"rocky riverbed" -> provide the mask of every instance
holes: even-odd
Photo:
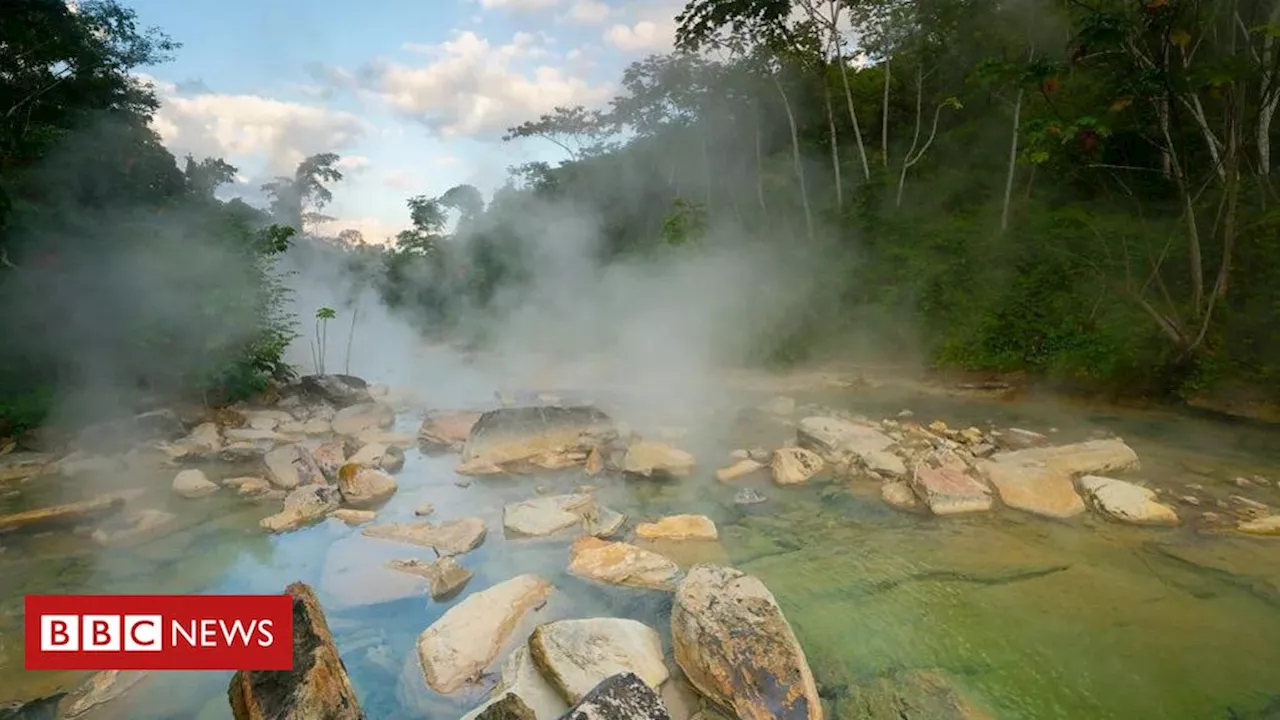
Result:
[[[1275,668],[1280,656],[1280,441],[1267,450],[1267,431],[1226,427],[1149,414],[1125,414],[873,392],[861,387],[731,395],[733,400],[679,424],[631,427],[623,404],[553,390],[507,395],[466,407],[436,407],[408,392],[331,375],[311,378],[271,399],[211,414],[162,411],[91,429],[62,448],[8,449],[0,458],[0,572],[10,579],[0,600],[0,699],[28,702],[19,717],[229,718],[254,716],[255,703],[279,703],[250,678],[213,673],[35,674],[21,670],[20,597],[29,592],[280,592],[286,584],[325,623],[314,644],[341,658],[350,685],[311,687],[292,701],[370,718],[559,717],[577,703],[609,703],[676,718],[1274,717],[1280,704]]]

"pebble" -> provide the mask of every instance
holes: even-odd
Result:
[[[432,514],[435,510],[433,503],[425,503],[414,510],[414,514],[418,516],[426,516]]]
[[[466,488],[471,485],[471,481],[464,479],[459,479],[454,482],[455,486],[462,488]]]
[[[767,498],[762,495],[758,492],[751,488],[743,488],[738,490],[734,497],[734,503],[740,505],[752,505],[766,502]]]

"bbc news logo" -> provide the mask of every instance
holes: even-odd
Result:
[[[25,665],[28,670],[291,670],[293,655],[293,597],[286,595],[120,596],[84,595],[29,595],[25,597]]]

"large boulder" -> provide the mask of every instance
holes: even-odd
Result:
[[[421,425],[417,435],[420,446],[427,452],[461,452],[474,426],[483,414],[477,411],[435,411],[428,414]]]
[[[1079,480],[1081,489],[1090,499],[1100,512],[1112,519],[1127,523],[1145,525],[1176,525],[1180,522],[1177,513],[1170,507],[1159,502],[1153,490],[1129,482],[1100,476],[1086,475]]]
[[[462,720],[556,720],[564,715],[569,706],[546,681],[534,664],[527,646],[522,645],[514,650],[503,663],[499,681],[488,701],[463,717]]]
[[[1038,447],[996,454],[986,460],[979,461],[978,465],[1005,505],[1038,515],[1055,518],[1068,518],[1083,512],[1085,507],[1073,484],[1074,476],[1116,472],[1133,469],[1139,466],[1138,455],[1120,439],[1105,439],[1052,447]]]
[[[634,673],[652,688],[657,689],[671,676],[664,661],[661,639],[657,631],[641,622],[623,618],[588,618],[556,621],[539,626],[531,635],[528,646],[535,663],[543,675],[567,702],[576,703],[601,682],[616,674],[626,672]]]
[[[390,428],[395,422],[395,411],[391,406],[383,403],[371,402],[348,406],[338,411],[330,421],[334,434],[352,437],[363,437],[362,433]]]
[[[457,691],[480,676],[500,652],[517,625],[529,611],[541,605],[553,589],[550,583],[534,575],[524,574],[470,595],[452,607],[421,634],[417,641],[417,651],[426,684],[434,691],[447,694]]]
[[[267,478],[275,486],[285,490],[291,490],[301,485],[318,484],[325,484],[325,477],[321,467],[309,450],[299,445],[285,445],[269,451],[264,457],[267,470]]]
[[[311,588],[302,583],[294,583],[285,590],[293,599],[293,662],[291,671],[239,671],[232,677],[228,692],[234,720],[361,720],[365,717],[332,637],[321,607]]]
[[[612,420],[600,410],[590,406],[550,407],[533,406],[496,409],[483,414],[475,422],[462,449],[461,460],[465,466],[502,466],[512,463],[532,461],[539,458],[562,456],[568,453],[583,453],[583,461],[593,448],[612,439],[616,434]]]
[[[393,523],[374,525],[364,529],[362,534],[368,537],[402,542],[431,548],[441,555],[457,555],[465,553],[479,546],[484,540],[487,534],[487,526],[482,519],[475,517],[467,517],[461,519],[434,524],[424,522],[418,523]]]
[[[772,594],[759,579],[728,567],[701,563],[692,568],[676,590],[672,611],[671,628],[675,660],[693,686],[707,698],[734,711],[741,720],[822,720],[823,712],[816,685],[802,648]]]
[[[571,548],[569,573],[578,577],[602,583],[668,591],[673,590],[680,573],[678,565],[663,555],[624,542],[610,542],[587,535],[577,538]]]
[[[310,400],[327,403],[339,409],[358,404],[370,402],[372,398],[369,392],[367,382],[355,376],[339,374],[301,376],[299,380],[302,391]]]
[[[560,720],[672,720],[661,698],[640,678],[633,673],[624,673],[610,677],[598,685],[563,716]]]
[[[339,507],[340,495],[337,489],[331,486],[314,484],[299,487],[290,492],[284,499],[284,506],[281,511],[260,521],[260,526],[269,532],[278,533],[297,529],[322,520]]]
[[[338,487],[345,505],[355,508],[364,508],[378,505],[390,498],[397,490],[397,484],[394,478],[383,470],[358,464],[353,462],[342,466],[338,474]]]
[[[985,511],[992,509],[993,500],[990,488],[974,476],[968,467],[959,461],[949,460],[934,465],[927,461],[919,464],[911,477],[911,485],[914,491],[934,515],[944,516]]]
[[[776,450],[773,454],[770,467],[774,481],[781,485],[803,484],[823,470],[825,463],[821,456],[814,452],[800,447],[786,447]]]

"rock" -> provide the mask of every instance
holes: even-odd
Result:
[[[785,447],[777,449],[773,454],[771,465],[772,476],[775,482],[782,485],[803,484],[823,470],[825,463],[819,455],[809,450],[797,447]]]
[[[550,535],[581,524],[585,514],[594,509],[595,501],[593,496],[585,494],[575,494],[535,498],[505,506],[503,513],[503,524],[506,535],[510,537],[538,537]]]
[[[753,505],[767,502],[767,498],[752,488],[741,488],[735,493],[733,502],[738,505]]]
[[[767,464],[772,459],[772,452],[763,447],[756,447],[758,448],[753,448],[748,451],[748,458],[762,464]]]
[[[384,456],[389,450],[389,446],[379,443],[371,443],[365,445],[349,458],[348,462],[377,468],[380,467]]]
[[[527,645],[521,645],[513,651],[502,665],[499,682],[488,702],[464,716],[461,720],[502,720],[507,718],[525,720],[558,720],[569,707],[555,690],[547,683],[533,662]]]
[[[418,441],[427,452],[460,452],[465,444],[472,428],[483,413],[470,411],[445,411],[429,413],[422,423],[417,435]]]
[[[694,456],[684,451],[664,443],[649,441],[641,441],[632,444],[627,450],[623,460],[623,472],[646,477],[656,476],[672,476],[679,477],[688,475],[696,463]]]
[[[371,510],[360,510],[347,508],[344,508],[333,511],[332,515],[346,524],[350,526],[354,526],[368,523],[373,521],[376,517],[376,512]]]
[[[603,583],[660,590],[673,590],[680,572],[677,564],[660,554],[625,543],[604,541],[591,536],[581,536],[571,546],[569,573],[578,577]]]
[[[302,431],[305,435],[312,436],[323,436],[331,434],[333,430],[330,420],[327,418],[312,418],[302,424]]]
[[[428,582],[429,593],[433,600],[446,600],[456,595],[473,576],[472,572],[462,566],[452,557],[443,557],[431,562],[423,562],[417,559],[391,560],[387,566],[399,571],[416,575],[425,578]]]
[[[1081,489],[1101,512],[1116,520],[1133,524],[1154,525],[1177,525],[1180,519],[1172,508],[1157,502],[1155,493],[1148,489],[1132,483],[1100,476],[1087,475],[1079,479]]]
[[[169,529],[177,518],[175,514],[162,510],[151,508],[145,508],[124,514],[118,518],[119,522],[114,522],[94,530],[92,537],[95,542],[106,547],[116,547],[151,539]]]
[[[799,720],[822,720],[823,712],[816,685],[803,651],[772,594],[757,578],[727,567],[703,564],[694,566],[676,589],[671,618],[671,632],[675,660],[691,684],[705,697],[733,711],[743,720],[772,720],[778,717]]]
[[[737,461],[750,459],[750,454],[748,450],[744,449],[736,449],[731,451],[729,455],[730,459]]]
[[[42,530],[96,521],[120,511],[125,503],[125,498],[118,494],[105,494],[88,500],[34,509],[9,515],[0,516],[0,532]]]
[[[604,471],[606,463],[604,455],[599,446],[592,448],[584,464],[584,470],[587,475],[591,476],[595,476]]]
[[[1280,515],[1273,515],[1262,518],[1241,522],[1237,526],[1237,530],[1246,534],[1268,536],[1280,536]]]
[[[348,452],[347,443],[344,439],[336,439],[322,444],[311,452],[324,478],[331,483],[337,483],[339,469],[347,463]]]
[[[359,446],[375,443],[386,445],[393,448],[410,448],[415,446],[416,436],[412,433],[394,431],[375,428],[371,428],[360,432],[354,437]]]
[[[59,692],[54,694],[24,701],[12,700],[0,704],[0,720],[62,720],[63,716],[60,712],[60,707],[64,702],[67,696],[67,692]]]
[[[665,517],[654,523],[642,523],[636,527],[636,534],[639,538],[647,540],[717,540],[718,532],[714,522],[705,516],[699,515],[685,514]]]
[[[862,458],[863,464],[868,470],[893,478],[905,478],[909,471],[904,461],[897,455],[888,451],[873,451],[863,454]]]
[[[119,456],[90,455],[81,451],[77,451],[63,458],[56,463],[56,472],[65,477],[74,478],[86,475],[106,475],[119,473],[127,470],[127,466]]]
[[[50,454],[30,452],[13,452],[6,455],[0,456],[0,484],[16,481],[23,481],[49,472],[53,472],[56,468],[56,458]]]
[[[279,513],[260,520],[260,526],[270,532],[277,533],[297,529],[323,519],[331,512],[337,509],[339,505],[340,495],[337,488],[325,485],[304,485],[294,489],[284,498],[284,508]]]
[[[430,515],[434,512],[435,508],[433,504],[428,502],[421,505],[414,509],[414,516],[426,516]]]
[[[576,703],[603,681],[617,673],[632,672],[655,691],[671,676],[664,662],[661,639],[657,631],[638,621],[618,618],[592,618],[555,621],[537,627],[531,635],[528,646],[532,659],[549,683],[568,703]]]
[[[361,508],[378,505],[392,496],[397,491],[397,483],[390,475],[382,470],[353,463],[348,463],[341,468],[338,474],[338,488],[344,504],[350,507]]]
[[[225,479],[221,482],[224,486],[236,489],[238,495],[244,497],[257,497],[268,494],[272,488],[271,484],[265,480],[261,478],[250,476],[241,476],[237,477]]]
[[[286,440],[285,436],[279,434],[272,430],[266,430],[251,428],[235,428],[233,429],[224,429],[223,434],[228,442],[237,443],[256,443],[260,442],[271,443],[279,441]]]
[[[1049,440],[1046,435],[1019,428],[1010,428],[996,435],[998,444],[1007,449],[1017,450],[1040,446],[1048,444]]]
[[[420,635],[417,641],[417,651],[426,683],[434,691],[446,694],[451,693],[476,680],[495,658],[525,614],[545,601],[553,588],[550,583],[534,575],[524,574],[472,594],[451,608]]]
[[[842,459],[861,458],[867,454],[886,450],[894,444],[894,440],[873,426],[837,418],[816,416],[802,419],[797,428],[797,439],[799,446],[816,452],[829,462],[837,462]]]
[[[369,402],[373,399],[368,390],[368,384],[363,380],[355,376],[334,374],[304,376],[299,379],[302,390],[312,399],[321,401],[340,409],[350,406]]]
[[[612,676],[597,686],[564,715],[562,720],[672,720],[660,697],[640,678],[631,672]]]
[[[502,408],[484,413],[473,425],[461,454],[462,463],[467,467],[487,465],[500,466],[546,456],[562,456],[567,453],[581,452],[584,460],[592,448],[610,440],[616,432],[608,415],[591,406],[559,407],[530,406]]]
[[[724,483],[728,483],[747,476],[762,470],[765,466],[761,463],[747,458],[743,458],[733,465],[725,468],[717,469],[716,474],[717,480]]]
[[[330,421],[335,434],[346,436],[357,436],[366,431],[390,428],[395,422],[395,412],[393,408],[386,404],[371,402],[346,407],[339,410]]]
[[[382,456],[379,465],[381,469],[389,473],[398,473],[404,467],[406,460],[405,451],[400,447],[396,445],[387,446],[386,452]]]
[[[287,671],[239,671],[232,677],[228,691],[233,717],[238,720],[361,720],[365,718],[318,601],[310,587],[302,583],[293,583],[285,590],[293,599],[293,668]]]
[[[265,455],[264,460],[268,470],[267,479],[280,489],[291,490],[301,485],[325,483],[324,475],[319,465],[309,451],[299,445],[285,445],[272,450]]]
[[[943,516],[991,510],[993,499],[989,488],[971,475],[966,467],[959,463],[944,463],[937,467],[922,462],[915,472],[911,482],[912,489],[934,515]]]
[[[582,524],[583,532],[589,535],[600,538],[607,538],[612,537],[620,533],[627,520],[627,516],[596,503],[593,507],[582,514]]]
[[[487,533],[486,525],[482,519],[474,517],[469,517],[433,525],[429,523],[407,523],[375,525],[364,529],[361,533],[368,537],[397,541],[431,548],[443,555],[456,555],[465,553],[479,546],[483,541]]]
[[[881,497],[890,506],[903,511],[915,512],[925,508],[908,483],[901,481],[892,481],[881,484]]]
[[[196,469],[189,469],[178,472],[172,483],[172,489],[175,494],[184,498],[193,499],[205,497],[217,491],[219,487],[208,479],[203,471]]]
[[[65,710],[61,717],[65,720],[72,720],[86,716],[92,711],[122,696],[148,676],[148,672],[108,670],[95,673],[73,692],[69,694],[64,702]]]

